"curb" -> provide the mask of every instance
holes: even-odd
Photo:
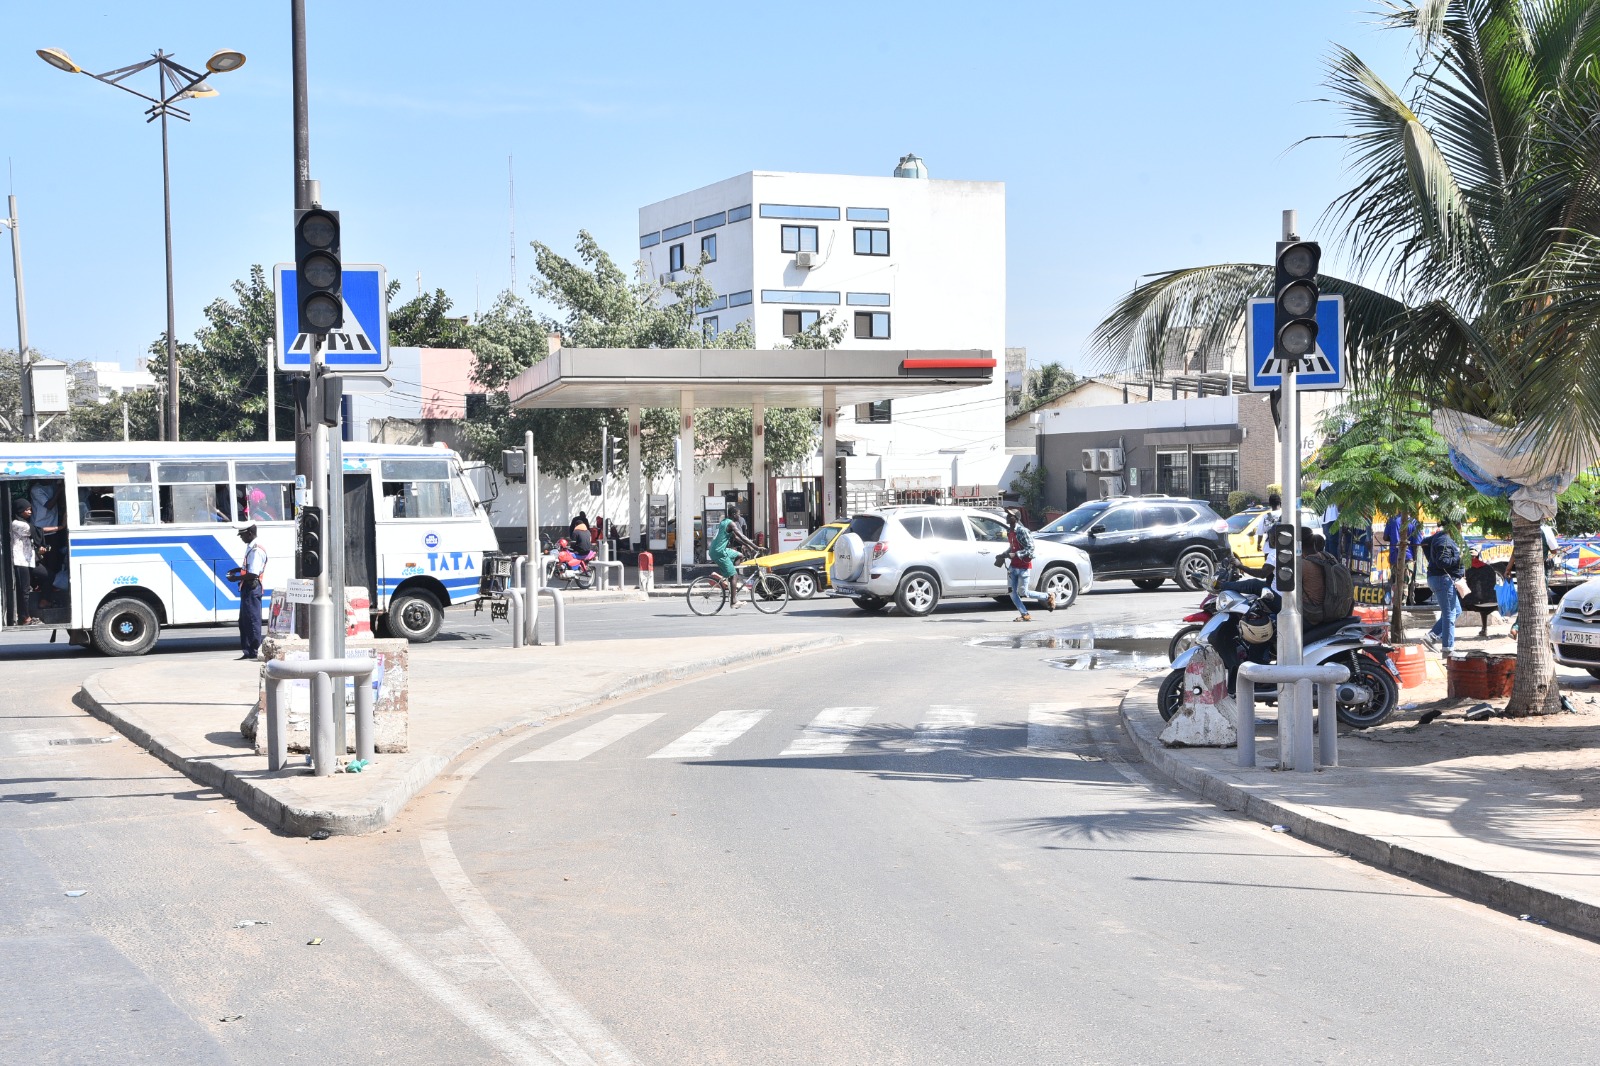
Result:
[[[391,822],[404,807],[461,755],[482,742],[580,712],[621,697],[736,666],[843,645],[846,639],[837,634],[822,634],[765,648],[742,651],[691,661],[626,677],[607,690],[450,738],[440,750],[420,755],[404,773],[365,800],[310,806],[289,804],[261,788],[259,782],[304,776],[297,772],[229,771],[209,761],[183,756],[181,743],[171,735],[152,733],[119,716],[99,681],[109,670],[88,677],[80,688],[80,706],[171,767],[200,784],[230,796],[247,813],[274,830],[290,836],[305,836],[322,829],[334,835],[356,835],[376,831]]]
[[[1220,807],[1265,824],[1286,826],[1294,836],[1366,863],[1510,913],[1536,915],[1553,926],[1600,940],[1600,906],[1502,877],[1384,838],[1362,833],[1313,808],[1266,798],[1246,786],[1184,761],[1177,751],[1163,746],[1151,721],[1160,722],[1155,698],[1160,678],[1145,679],[1128,691],[1120,706],[1121,721],[1144,761],[1179,786]]]

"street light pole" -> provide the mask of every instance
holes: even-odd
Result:
[[[8,217],[0,220],[0,224],[9,229],[11,238],[17,312],[18,358],[22,412],[22,433],[24,440],[37,440],[37,418],[35,410],[29,356],[23,273],[16,196],[8,195]]]
[[[190,114],[174,104],[181,100],[216,95],[216,91],[204,83],[209,74],[224,73],[239,69],[247,61],[243,53],[227,49],[217,51],[206,61],[204,74],[177,64],[168,53],[159,50],[148,60],[101,74],[84,71],[63,49],[43,48],[36,51],[45,62],[67,73],[81,73],[137,96],[153,105],[146,110],[147,122],[161,119],[167,318],[167,393],[162,437],[170,441],[179,440],[179,391],[175,323],[168,125],[169,115],[189,122]],[[124,84],[124,80],[152,66],[158,69],[158,95],[151,96]]]

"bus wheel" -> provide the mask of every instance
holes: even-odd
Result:
[[[388,629],[394,637],[405,639],[412,643],[426,643],[435,638],[442,624],[442,611],[436,601],[425,592],[405,592],[391,599],[387,615]]]
[[[128,656],[144,654],[155,644],[159,631],[159,624],[156,614],[148,604],[136,598],[124,598],[110,601],[102,605],[95,618],[91,637],[94,648],[103,654],[111,656]]]

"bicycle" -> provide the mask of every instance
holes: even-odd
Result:
[[[772,614],[781,611],[789,602],[789,591],[787,582],[769,572],[742,562],[737,569],[749,569],[749,575],[736,579],[735,588],[743,588],[749,595],[749,600],[761,613]],[[718,613],[730,600],[729,582],[719,574],[714,573],[696,578],[688,586],[686,598],[691,611],[697,615],[708,616]]]

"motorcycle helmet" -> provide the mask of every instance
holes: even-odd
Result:
[[[568,549],[568,543],[566,539],[563,538],[558,540],[558,547],[561,549]]]
[[[1263,606],[1257,603],[1241,619],[1238,625],[1239,634],[1244,641],[1251,644],[1265,644],[1275,636],[1275,617]]]

